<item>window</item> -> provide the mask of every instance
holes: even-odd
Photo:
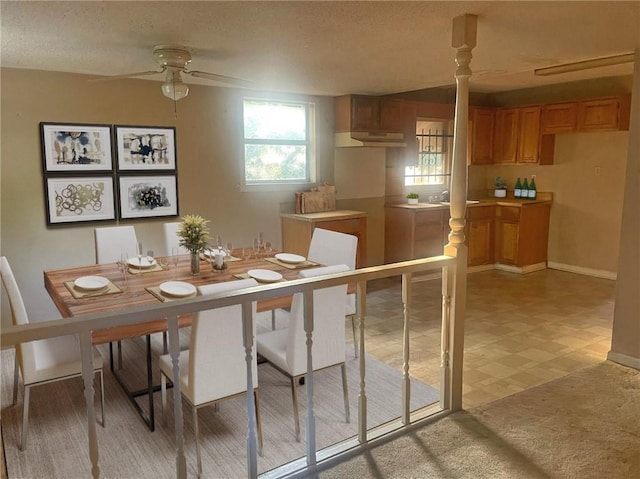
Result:
[[[296,183],[312,181],[311,165],[313,157],[311,136],[313,116],[313,104],[300,102],[253,99],[245,99],[243,104],[245,177],[245,184]]]
[[[418,143],[418,162],[416,166],[405,166],[405,185],[439,185],[448,184],[450,176],[451,157],[453,149],[453,135],[451,131],[451,122],[447,121],[427,120],[417,120],[416,135]]]

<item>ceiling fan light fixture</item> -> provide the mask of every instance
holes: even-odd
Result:
[[[166,81],[162,85],[162,92],[164,96],[172,100],[177,101],[187,96],[189,92],[189,86],[182,81],[180,74],[180,72],[168,72]]]

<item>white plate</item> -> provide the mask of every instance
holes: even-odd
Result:
[[[196,293],[196,287],[189,283],[178,281],[168,281],[160,284],[159,287],[162,293],[172,296],[182,297],[191,295]]]
[[[100,276],[86,276],[78,278],[74,281],[74,286],[81,289],[86,290],[99,290],[104,288],[108,285],[109,281],[108,279]]]
[[[280,280],[284,277],[279,273],[274,271],[261,269],[253,269],[246,272],[250,277],[255,279],[260,282],[275,282]]]
[[[275,255],[275,258],[285,263],[296,264],[298,264],[303,262],[307,259],[303,256],[297,255],[295,254],[283,253],[279,253]]]
[[[203,255],[209,257],[213,257],[217,254],[219,254],[223,256],[223,257],[226,256],[226,252],[223,250],[213,249],[211,250],[205,250],[203,253]]]
[[[138,260],[138,257],[129,258],[127,261],[128,265],[138,268],[148,268],[156,265],[156,261],[153,257],[144,256]]]

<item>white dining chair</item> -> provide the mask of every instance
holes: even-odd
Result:
[[[320,228],[315,228],[313,232],[307,256],[308,259],[323,265],[346,264],[351,270],[355,269],[358,240],[356,236],[324,229]],[[355,321],[356,313],[356,301],[355,294],[348,294],[345,305],[345,316],[351,320],[354,350],[355,357],[358,357],[358,346]]]
[[[16,345],[16,354],[14,374],[12,406],[17,403],[19,377],[21,374],[23,386],[23,408],[21,437],[19,446],[22,451],[26,449],[28,425],[30,394],[31,388],[53,382],[77,377],[82,375],[82,367],[78,342],[76,336],[61,336],[22,343]],[[27,312],[21,294],[10,265],[6,257],[2,256],[0,260],[0,275],[9,299],[13,325],[23,325],[29,323]],[[102,358],[94,347],[93,362],[94,374],[98,374],[100,379],[101,425],[105,426],[104,405],[104,385],[102,368],[103,364]]]
[[[312,367],[314,371],[334,366],[341,366],[343,391],[346,423],[350,421],[345,359],[344,303],[347,291],[347,284],[314,290],[313,297]],[[257,335],[257,349],[259,354],[277,369],[290,378],[293,403],[296,441],[300,441],[300,433],[297,390],[299,379],[307,375],[307,357],[306,334],[304,327],[304,302],[302,293],[296,293],[293,297],[287,328],[262,333]],[[334,265],[300,271],[299,278],[306,278],[349,271],[349,267],[345,265]],[[279,314],[284,314],[284,310],[278,310]]]
[[[120,262],[122,253],[126,253],[131,257],[136,255],[138,247],[138,240],[133,226],[116,226],[114,227],[102,227],[94,229],[95,241],[96,264],[100,264]],[[122,368],[122,342],[117,340],[118,360],[118,367]],[[166,333],[162,338],[166,345]],[[112,345],[110,344],[110,352]]]
[[[95,240],[96,264],[102,264],[116,262],[120,261],[122,252],[125,252],[132,257],[136,255],[138,242],[134,227],[132,226],[116,226],[114,227],[107,227],[95,228]]]
[[[169,222],[163,224],[164,239],[165,245],[166,255],[170,257],[173,247],[179,248],[180,254],[188,254],[189,252],[187,248],[180,246],[179,241],[180,239],[177,233],[182,222]]]
[[[179,356],[180,386],[182,395],[192,407],[196,450],[198,478],[202,472],[202,467],[199,440],[198,409],[247,393],[247,374],[243,336],[242,308],[240,304],[198,312],[192,320],[189,350],[181,351]],[[201,286],[197,289],[201,295],[218,294],[259,285],[253,278]],[[169,354],[160,357],[162,413],[163,425],[166,425],[166,397],[167,379],[174,382],[172,359]],[[259,452],[262,456],[262,432],[259,403],[257,366],[255,346],[253,352],[252,374],[254,379],[254,392]],[[256,305],[254,301],[253,314],[255,315]]]

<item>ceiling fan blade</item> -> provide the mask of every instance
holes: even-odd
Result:
[[[98,82],[116,80],[120,79],[138,77],[159,74],[163,73],[165,70],[164,68],[159,71],[149,71],[132,73],[119,75],[101,77],[88,80],[91,82]]]
[[[215,81],[234,85],[239,86],[251,86],[252,82],[250,81],[222,75],[212,73],[197,71],[185,71],[184,73],[197,77]]]

